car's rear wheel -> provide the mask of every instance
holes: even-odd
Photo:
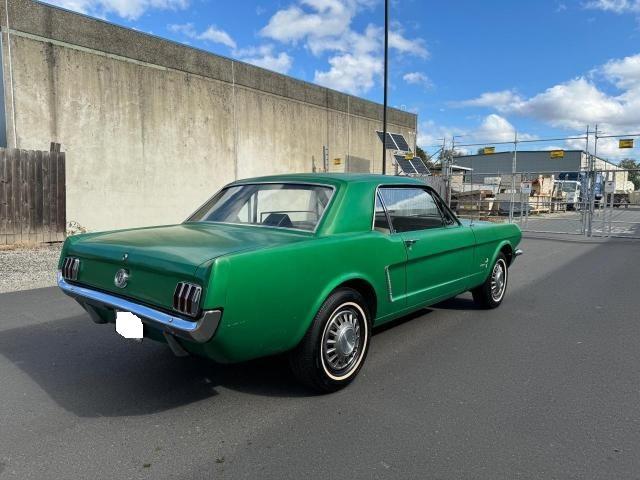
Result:
[[[298,346],[290,355],[290,363],[295,376],[304,384],[317,391],[325,393],[336,391],[351,383],[362,367],[367,355],[370,339],[371,322],[369,310],[363,296],[355,290],[348,288],[340,288],[329,296],[316,315],[309,329]]]
[[[484,283],[472,290],[474,301],[480,306],[484,308],[497,308],[502,302],[507,289],[508,277],[508,267],[506,258],[504,254],[500,253],[493,266],[489,275]]]

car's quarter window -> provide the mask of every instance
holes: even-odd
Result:
[[[379,189],[379,193],[383,201],[391,221],[391,226],[395,232],[405,232],[443,227],[444,223],[440,210],[435,199],[429,191],[422,188],[394,187],[383,187]]]
[[[209,222],[239,224],[297,229],[314,232],[333,194],[333,189],[328,186],[305,184],[271,183],[228,186],[211,199],[186,221],[191,222]]]
[[[379,192],[376,192],[375,204],[374,221],[374,229],[382,233],[389,234],[391,233],[391,228],[389,223],[389,219],[382,203]]]

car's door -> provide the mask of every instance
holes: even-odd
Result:
[[[473,232],[469,227],[461,225],[455,217],[446,210],[441,201],[434,192],[426,187],[402,186],[389,186],[378,189],[391,223],[394,235],[399,235],[403,240],[407,250],[406,283],[407,305],[412,306],[429,303],[452,296],[467,289],[474,255],[475,239]]]

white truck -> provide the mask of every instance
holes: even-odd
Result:
[[[563,192],[566,197],[566,206],[567,210],[576,210],[580,209],[580,205],[582,200],[581,188],[581,184],[579,181],[563,180],[556,180],[555,182],[556,192]]]

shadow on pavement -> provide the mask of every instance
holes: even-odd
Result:
[[[309,395],[290,375],[286,360],[281,357],[268,358],[236,365],[220,365],[206,359],[197,357],[175,358],[166,345],[147,340],[138,345],[120,338],[108,325],[100,326],[94,325],[87,316],[82,315],[62,320],[0,332],[0,353],[29,376],[61,407],[81,417],[145,415],[169,410],[216,396],[220,387],[257,395],[294,397]]]
[[[234,365],[222,365],[200,357],[175,358],[166,345],[146,339],[140,346],[121,339],[109,325],[94,325],[87,316],[82,315],[42,324],[27,326],[0,332],[0,353],[27,374],[61,407],[81,417],[146,415],[176,408],[217,396],[219,387],[255,395],[293,397],[314,395],[298,384],[291,374],[285,356],[271,357]],[[432,313],[432,309],[423,309],[374,329],[376,335],[402,324]],[[459,310],[475,308],[467,299],[457,298],[439,304],[433,308]]]

